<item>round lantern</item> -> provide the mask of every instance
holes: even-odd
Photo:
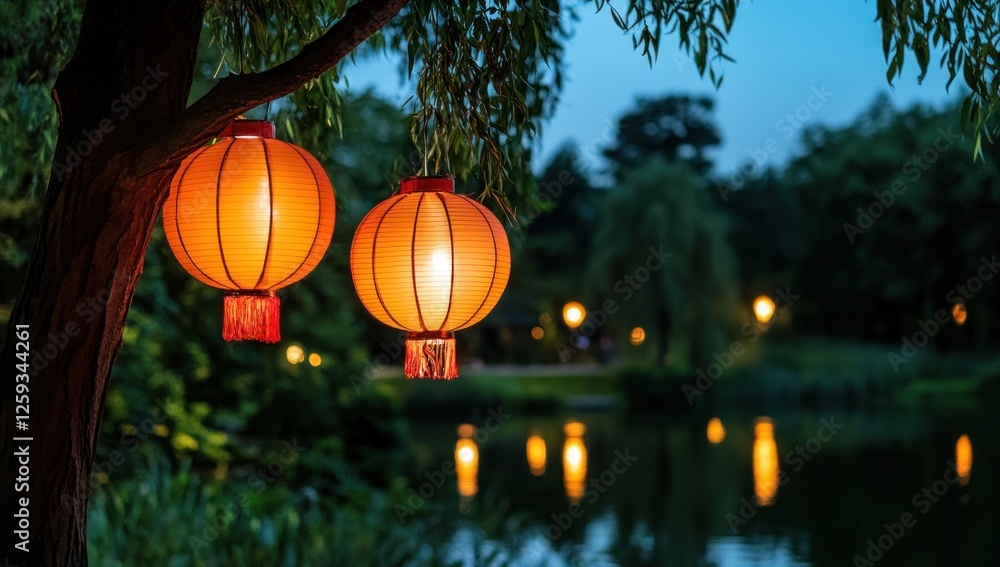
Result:
[[[223,336],[228,341],[253,340],[272,343],[280,340],[279,304],[275,291],[296,282],[313,270],[328,248],[334,227],[335,207],[333,187],[318,161],[301,147],[274,139],[274,124],[266,121],[236,120],[220,135],[221,141],[195,151],[184,160],[172,180],[163,215],[164,229],[172,251],[186,271],[205,284],[225,290]]]
[[[403,178],[398,194],[378,204],[360,223],[351,246],[351,268],[354,285],[363,304],[372,315],[387,325],[407,331],[404,371],[407,378],[451,379],[457,377],[454,332],[470,326],[484,318],[497,303],[507,283],[511,266],[508,241],[501,223],[489,210],[475,200],[454,193],[454,180],[450,177],[433,176]]]

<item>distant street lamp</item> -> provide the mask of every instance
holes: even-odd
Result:
[[[645,340],[646,336],[645,330],[641,327],[636,327],[631,330],[630,336],[630,343],[634,346],[639,346],[643,344]]]
[[[761,295],[754,300],[753,307],[754,313],[757,319],[762,323],[767,323],[772,319],[775,312],[775,303],[771,298],[765,295]]]
[[[575,301],[571,301],[563,306],[563,317],[567,326],[574,329],[580,326],[584,320],[586,315],[586,310],[583,305]]]
[[[966,322],[967,318],[967,309],[965,305],[961,303],[956,303],[952,309],[952,315],[954,320],[957,325],[962,326]]]

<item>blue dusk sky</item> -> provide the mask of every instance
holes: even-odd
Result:
[[[918,66],[909,58],[893,89],[888,85],[874,0],[743,0],[739,9],[727,51],[737,62],[724,64],[724,83],[719,91],[697,73],[694,63],[678,50],[676,35],[664,39],[658,60],[651,69],[646,59],[632,49],[632,41],[615,26],[607,9],[595,15],[591,6],[578,9],[580,17],[566,51],[566,80],[556,114],[543,125],[534,167],[538,171],[559,147],[571,140],[584,149],[602,144],[616,118],[628,110],[638,97],[654,97],[672,93],[706,94],[716,99],[715,114],[724,142],[714,153],[717,172],[728,175],[764,149],[768,165],[779,166],[797,153],[802,126],[818,124],[843,125],[852,121],[881,93],[887,93],[897,108],[920,102],[939,107],[957,98],[962,80],[957,78],[949,94],[945,89],[948,74],[936,67],[938,57],[932,56],[932,68],[922,84],[917,83]],[[347,70],[352,90],[373,87],[379,94],[402,104],[412,93],[412,87],[400,80],[397,61],[377,58],[360,62],[358,67]],[[592,159],[589,164],[593,172],[600,172],[604,163]]]

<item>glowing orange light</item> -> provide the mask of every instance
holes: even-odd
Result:
[[[531,329],[531,334],[532,338],[536,340],[541,340],[544,336],[544,328],[537,326]]]
[[[639,346],[643,344],[646,338],[646,334],[645,330],[641,327],[636,327],[631,330],[630,336],[630,343],[634,346]]]
[[[716,417],[712,417],[708,423],[707,430],[707,437],[710,443],[715,444],[721,443],[726,438],[726,431],[720,419]]]
[[[957,325],[962,326],[966,322],[968,314],[967,309],[965,305],[961,303],[955,303],[952,308],[952,315],[954,320]]]
[[[563,306],[563,318],[567,326],[571,328],[576,328],[580,326],[586,317],[586,310],[583,305],[576,301],[572,301]]]
[[[540,435],[534,434],[529,436],[526,447],[527,459],[531,473],[535,476],[542,476],[546,470],[547,451],[544,439]]]
[[[286,350],[286,358],[290,364],[297,364],[305,360],[304,351],[301,346],[297,345],[290,345]]]
[[[779,485],[779,466],[778,455],[774,432],[773,424],[770,419],[765,417],[758,420],[754,428],[755,439],[753,447],[753,465],[754,489],[757,502],[759,506],[769,506],[774,504]]]
[[[586,428],[584,424],[579,422],[574,421],[570,421],[565,424],[564,428],[564,432],[567,437],[581,437],[585,432]]]
[[[450,177],[412,177],[401,180],[400,192],[375,206],[361,222],[356,232],[350,251],[352,278],[361,302],[373,316],[389,326],[408,331],[404,368],[406,378],[432,378],[451,379],[457,377],[454,331],[466,328],[481,320],[493,309],[507,284],[510,270],[510,251],[506,234],[499,220],[485,207],[473,199],[454,193],[454,180]]]
[[[578,503],[584,495],[587,469],[587,449],[581,437],[567,437],[564,443],[563,454],[564,483],[567,499],[572,503]]]
[[[470,438],[474,435],[475,431],[475,427],[470,424],[462,424],[458,426],[457,431],[459,437],[464,438]]]
[[[968,484],[970,480],[973,461],[973,451],[971,442],[968,436],[963,434],[956,443],[955,451],[956,455],[955,461],[956,467],[956,471],[959,476],[959,483],[964,486]]]
[[[472,497],[477,493],[478,489],[477,481],[479,456],[478,447],[475,441],[470,438],[460,438],[456,444],[455,453],[455,459],[457,482],[457,489],[460,496],[465,497]]]
[[[765,295],[761,295],[754,300],[753,305],[754,314],[760,323],[768,323],[772,318],[775,312],[775,304],[771,298]]]
[[[316,353],[311,353],[308,358],[308,361],[311,366],[316,367],[320,366],[322,362],[322,359],[320,355]]]
[[[198,149],[184,159],[172,180],[163,211],[163,226],[170,248],[184,269],[204,284],[225,290],[224,299],[223,338],[230,341],[251,340],[273,343],[280,341],[279,314],[280,301],[274,291],[299,281],[315,268],[328,248],[333,232],[335,216],[335,200],[332,186],[323,168],[315,158],[299,147],[274,138],[274,124],[262,121],[236,120],[220,136],[221,142]]]

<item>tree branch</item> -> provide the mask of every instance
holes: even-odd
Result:
[[[409,0],[363,0],[348,9],[342,18],[320,37],[302,48],[297,55],[273,68],[257,74],[231,75],[223,79],[207,93],[152,136],[149,144],[143,144],[133,165],[138,176],[155,170],[174,166],[192,151],[220,132],[230,122],[242,113],[267,102],[287,95],[334,66],[366,39],[396,16]]]

